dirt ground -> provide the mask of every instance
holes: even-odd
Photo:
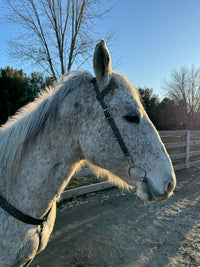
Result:
[[[153,267],[172,266],[200,266],[200,169],[194,168],[177,172],[177,186],[174,196],[168,200],[162,202],[146,204],[140,201],[136,196],[134,192],[123,192],[118,189],[114,189],[91,194],[71,202],[66,203],[62,208],[58,209],[56,223],[47,248],[34,259],[30,267],[85,267],[89,266],[102,267],[145,267],[149,266]]]

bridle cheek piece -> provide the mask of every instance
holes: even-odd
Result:
[[[142,167],[134,165],[131,156],[125,143],[117,126],[107,105],[104,101],[104,97],[113,89],[117,86],[116,85],[113,79],[111,78],[109,83],[105,89],[101,92],[99,89],[96,78],[92,78],[91,83],[93,84],[93,88],[96,94],[96,98],[99,102],[102,108],[105,118],[109,124],[118,143],[125,157],[129,162],[131,166],[128,170],[128,175],[136,181],[140,181],[144,182],[146,178],[146,172]]]

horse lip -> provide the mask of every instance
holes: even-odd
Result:
[[[145,183],[146,187],[145,190],[146,188],[146,192],[148,196],[148,200],[150,201],[154,200],[154,198],[152,194],[152,190],[149,189],[152,187],[149,179],[147,178],[149,177],[145,177],[142,182]]]
[[[153,199],[157,202],[164,200],[168,198],[169,198],[169,194],[167,193],[165,194],[164,194],[158,197],[156,197]]]
[[[145,177],[143,181],[146,185],[146,192],[148,196],[149,200],[148,198],[149,201],[154,201],[158,202],[166,199],[170,197],[172,195],[167,192],[166,192],[163,194],[161,194],[155,191],[155,189],[154,189],[150,180],[148,177]]]
[[[154,201],[159,202],[169,198],[169,194],[167,193],[161,195],[159,194],[155,194],[154,192],[152,193],[149,189],[147,185],[147,189],[146,192],[148,196],[149,200],[148,198],[149,201]]]

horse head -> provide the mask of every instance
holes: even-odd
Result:
[[[176,181],[174,170],[171,161],[156,129],[150,120],[141,103],[140,98],[138,93],[131,83],[122,75],[113,71],[111,67],[111,58],[105,42],[106,41],[102,40],[97,43],[94,51],[93,64],[94,70],[96,77],[96,86],[92,83],[90,89],[90,97],[87,96],[88,107],[86,110],[84,122],[82,128],[80,140],[81,148],[86,159],[94,165],[99,167],[102,170],[107,170],[114,183],[131,188],[136,185],[137,196],[144,200],[162,200],[167,198],[172,194],[175,187]],[[115,125],[128,152],[129,156],[128,160],[124,154],[116,133],[105,118],[104,114],[102,110],[103,106],[107,109],[111,115]],[[94,85],[98,88],[100,96],[98,100],[97,91],[95,94]]]

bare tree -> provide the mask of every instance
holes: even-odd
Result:
[[[171,71],[171,75],[168,80],[164,82],[163,88],[167,91],[169,97],[174,101],[176,105],[181,105],[182,109],[182,116],[185,117],[185,120],[188,127],[189,128],[193,129],[198,126],[199,128],[198,122],[199,124],[200,118],[200,68],[196,68],[193,66],[190,68],[182,67],[178,70]]]
[[[4,0],[9,10],[7,21],[13,23],[20,25],[23,33],[15,40],[9,41],[10,47],[10,53],[13,57],[34,63],[34,64],[39,65],[46,71],[56,79],[59,76],[70,70],[75,61],[81,62],[83,64],[89,57],[94,44],[100,36],[98,33],[95,33],[95,23],[97,19],[102,19],[111,9],[102,10],[102,0]],[[108,40],[112,34],[107,34]]]

